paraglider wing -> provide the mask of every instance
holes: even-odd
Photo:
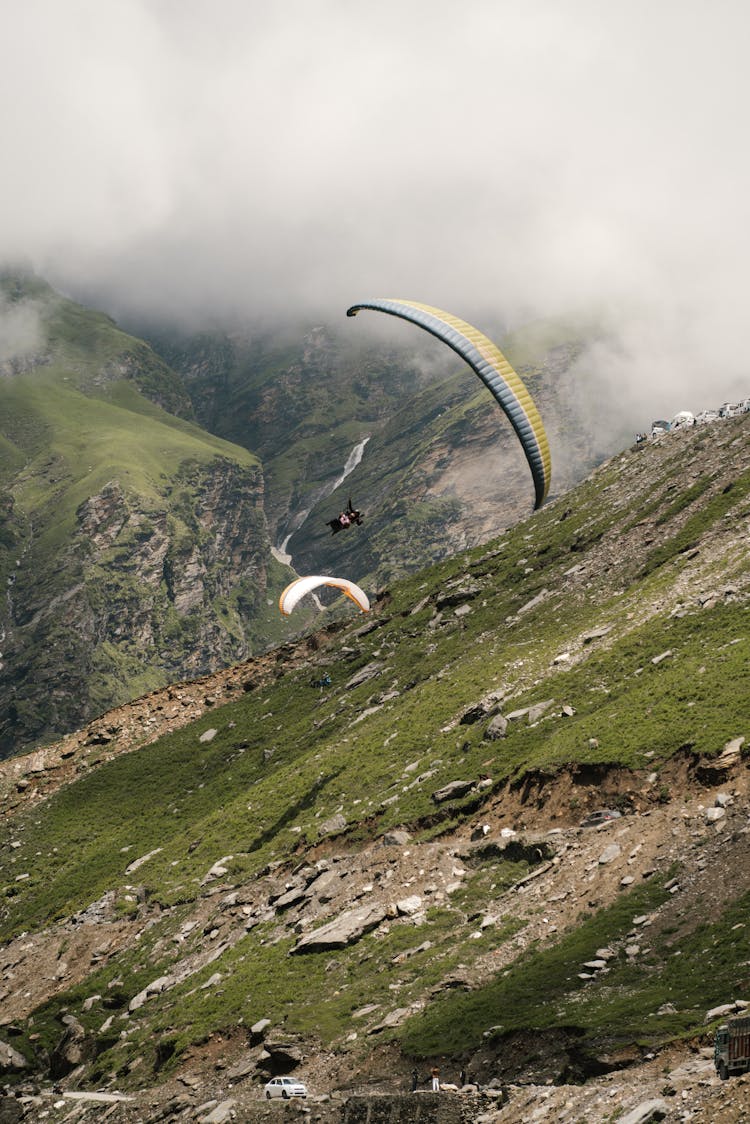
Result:
[[[370,608],[369,599],[362,589],[354,583],[346,579],[328,576],[317,575],[297,578],[284,589],[279,598],[279,608],[282,614],[287,615],[291,613],[302,597],[323,585],[330,586],[338,589],[348,597],[364,612],[368,612]]]
[[[475,372],[489,389],[509,419],[521,443],[532,473],[535,489],[535,508],[541,507],[548,493],[551,475],[551,459],[548,441],[540,415],[525,385],[496,345],[475,328],[447,312],[418,302],[390,299],[378,299],[352,305],[347,311],[347,316],[354,316],[362,309],[379,311],[408,320],[429,332],[453,349]]]

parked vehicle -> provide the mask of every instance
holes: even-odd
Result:
[[[714,1046],[714,1059],[716,1070],[722,1080],[726,1080],[730,1075],[747,1072],[750,1068],[750,1016],[744,1015],[730,1019],[716,1030]]]
[[[295,1078],[289,1077],[274,1077],[264,1087],[265,1095],[267,1099],[277,1098],[288,1099],[295,1097],[307,1098],[307,1088],[305,1084]]]

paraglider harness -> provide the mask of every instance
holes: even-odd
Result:
[[[362,520],[364,516],[362,512],[353,508],[351,496],[348,501],[348,507],[339,516],[327,522],[327,525],[331,527],[332,534],[336,534],[340,531],[348,528],[353,524],[361,525]]]

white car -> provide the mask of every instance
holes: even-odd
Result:
[[[268,1082],[264,1088],[265,1094],[267,1099],[278,1097],[285,1099],[289,1099],[293,1097],[307,1098],[307,1089],[304,1083],[292,1077],[275,1077]]]

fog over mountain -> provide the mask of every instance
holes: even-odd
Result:
[[[254,0],[114,0],[104,6],[92,0],[33,0],[8,12],[0,50],[0,100],[5,163],[0,212],[0,260],[26,261],[66,292],[132,323],[162,318],[195,327],[214,322],[252,325],[296,318],[337,323],[350,303],[378,294],[409,297],[446,307],[486,329],[511,328],[536,317],[592,321],[607,329],[584,361],[599,377],[621,385],[622,408],[636,419],[714,404],[750,392],[744,333],[750,163],[743,129],[750,84],[745,55],[750,13],[742,0],[662,0],[603,5],[595,0],[410,1],[292,0],[277,6]],[[377,330],[357,321],[348,331]]]

